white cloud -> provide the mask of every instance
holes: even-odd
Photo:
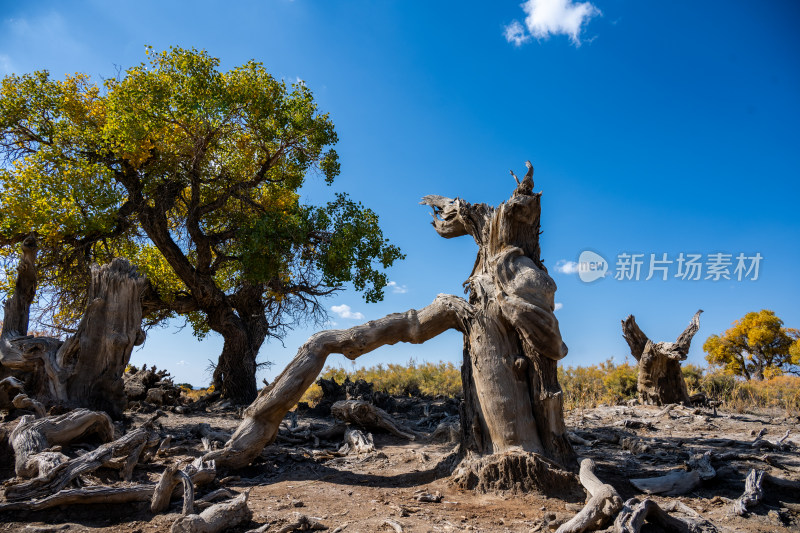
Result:
[[[12,74],[14,72],[14,68],[12,64],[11,60],[9,56],[4,54],[0,54],[0,75],[4,75],[3,76]]]
[[[554,309],[554,311],[558,311],[563,308],[563,303],[559,302],[555,302]]]
[[[399,285],[394,281],[389,281],[387,285],[387,287],[391,288],[392,292],[396,294],[403,294],[408,292],[407,286],[405,285]]]
[[[555,270],[563,274],[578,274],[578,262],[563,260],[556,261]]]
[[[505,28],[504,35],[507,41],[518,47],[532,37],[539,39],[546,39],[553,35],[567,35],[575,46],[581,46],[580,35],[585,25],[594,17],[602,14],[600,10],[589,2],[581,2],[575,3],[571,0],[526,0],[521,6],[526,14],[524,25],[515,20]]]
[[[185,360],[181,360],[177,363],[176,364],[180,366],[181,366],[186,364]]]
[[[360,320],[364,319],[364,315],[360,312],[353,312],[349,306],[345,304],[336,306],[332,306],[331,310],[341,318],[347,319],[351,319]]]

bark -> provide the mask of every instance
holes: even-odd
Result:
[[[692,338],[699,329],[699,317],[703,310],[699,310],[693,317],[689,325],[675,342],[665,342],[653,343],[640,329],[633,315],[629,315],[622,323],[623,335],[630,348],[631,353],[638,363],[638,378],[637,389],[642,403],[660,405],[675,403],[691,404],[691,400],[680,367],[681,362],[687,358]]]
[[[311,337],[269,389],[264,389],[244,413],[244,420],[223,449],[208,453],[205,458],[218,460],[220,466],[241,467],[252,461],[266,444],[275,438],[279,422],[317,377],[330,353],[341,353],[352,359],[383,345],[401,342],[421,343],[451,328],[464,333],[464,360],[462,375],[465,399],[462,408],[461,437],[464,481],[471,484],[477,474],[480,486],[499,488],[530,487],[531,479],[548,470],[559,471],[562,482],[571,478],[560,469],[575,467],[575,456],[564,425],[561,389],[557,381],[557,362],[567,354],[553,310],[556,286],[540,259],[539,239],[540,193],[533,193],[533,169],[528,162],[529,171],[508,201],[495,208],[437,196],[426,196],[421,203],[434,208],[434,229],[445,238],[471,235],[479,248],[473,271],[467,281],[469,300],[442,294],[426,308],[388,316],[348,330],[323,331]],[[499,463],[491,468],[493,455]],[[490,479],[494,471],[499,477]]]
[[[236,317],[228,317],[230,324],[220,328],[223,338],[223,348],[213,375],[213,382],[215,389],[220,391],[222,398],[228,399],[237,404],[250,404],[255,398],[257,393],[256,384],[256,358],[264,339],[254,343],[253,335],[248,332],[245,325]]]
[[[143,342],[141,296],[145,281],[125,259],[115,259],[104,267],[93,265],[86,309],[75,333],[64,342],[54,338],[27,336],[29,314],[36,283],[35,266],[36,248],[35,239],[29,237],[24,241],[14,296],[5,303],[3,328],[0,337],[0,365],[6,370],[24,379],[27,393],[34,399],[47,406],[84,407],[108,412],[112,417],[118,418],[127,403],[123,389],[122,374],[129,361],[133,347]]]

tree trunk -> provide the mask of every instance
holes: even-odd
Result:
[[[469,302],[452,295],[441,295],[426,308],[388,316],[348,330],[323,331],[311,337],[272,385],[262,390],[255,402],[247,408],[244,420],[223,449],[206,455],[206,460],[215,459],[220,466],[241,467],[252,461],[266,444],[275,438],[279,422],[317,377],[330,353],[341,353],[352,360],[382,345],[403,342],[422,343],[448,329],[457,329],[464,334],[464,347],[461,463],[455,473],[456,482],[467,488],[513,490],[546,489],[557,492],[576,478],[563,470],[576,467],[575,454],[567,438],[562,411],[562,394],[557,379],[557,362],[567,354],[553,311],[556,286],[539,259],[540,193],[533,193],[532,168],[528,162],[529,172],[508,201],[495,209],[484,204],[475,205],[438,196],[426,196],[422,203],[434,208],[434,228],[445,239],[470,234],[479,246],[478,256],[472,273],[466,284],[470,292]]]
[[[145,337],[141,327],[142,314],[140,297],[145,281],[125,259],[115,259],[103,267],[93,265],[86,309],[75,333],[64,342],[51,337],[36,337],[27,335],[29,309],[35,294],[36,277],[35,272],[36,242],[31,236],[23,244],[23,251],[14,296],[4,304],[4,322],[0,342],[0,364],[6,372],[18,376],[25,381],[26,393],[48,406],[85,407],[107,411],[112,417],[119,418],[126,403],[121,375],[129,361],[133,347],[142,343]]]
[[[622,323],[623,335],[629,346],[632,354],[639,364],[637,388],[640,400],[646,404],[660,405],[674,403],[690,404],[691,400],[682,373],[680,363],[686,359],[692,339],[699,328],[699,317],[703,310],[699,310],[693,317],[689,325],[675,342],[665,342],[653,343],[639,328],[633,315],[629,315]]]
[[[255,399],[257,392],[255,375],[256,369],[255,354],[259,350],[249,345],[245,335],[230,335],[224,337],[223,349],[214,371],[213,382],[215,389],[221,391],[221,397],[229,400],[236,404],[242,404],[247,405]]]

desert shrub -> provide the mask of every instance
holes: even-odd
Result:
[[[461,377],[460,370],[451,362],[430,363],[432,362],[419,363],[411,359],[406,365],[394,364],[379,364],[371,367],[348,370],[342,367],[326,367],[319,377],[326,379],[332,379],[341,384],[347,377],[351,381],[362,379],[373,384],[374,390],[400,396],[438,396],[455,397],[461,395]],[[313,405],[321,398],[322,392],[319,386],[314,384],[306,392],[301,400]]]
[[[703,392],[711,399],[721,400],[727,408],[739,410],[776,407],[800,413],[800,377],[778,376],[768,380],[747,382],[717,370],[711,371],[690,363],[682,366],[682,371],[690,393]],[[346,369],[340,366],[326,368],[320,376],[341,383],[348,377],[352,382],[360,378],[372,383],[375,390],[401,396],[418,395],[455,397],[461,395],[461,378],[459,369],[453,363],[418,363],[412,360],[405,365],[391,364],[380,364],[368,368]],[[610,404],[620,403],[637,396],[637,376],[638,368],[627,361],[617,365],[610,359],[601,363],[588,366],[558,366],[558,379],[562,389],[565,409],[590,408],[603,403]],[[321,389],[313,384],[301,400],[313,404],[321,398]]]
[[[704,370],[700,367],[691,363],[683,364],[681,368],[683,377],[685,381],[690,394],[693,394],[700,391],[704,375]]]
[[[636,397],[637,393],[637,384],[638,370],[635,365],[630,365],[627,361],[620,365],[615,366],[609,360],[609,365],[603,379],[603,383],[606,389],[606,398],[610,397],[613,403],[618,403]]]

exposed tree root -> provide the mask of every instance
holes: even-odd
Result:
[[[576,494],[577,485],[575,475],[562,469],[559,465],[537,454],[519,451],[510,451],[502,453],[482,456],[465,457],[452,473],[452,481],[460,488],[490,493],[495,492],[540,492],[549,496],[562,497]]]

